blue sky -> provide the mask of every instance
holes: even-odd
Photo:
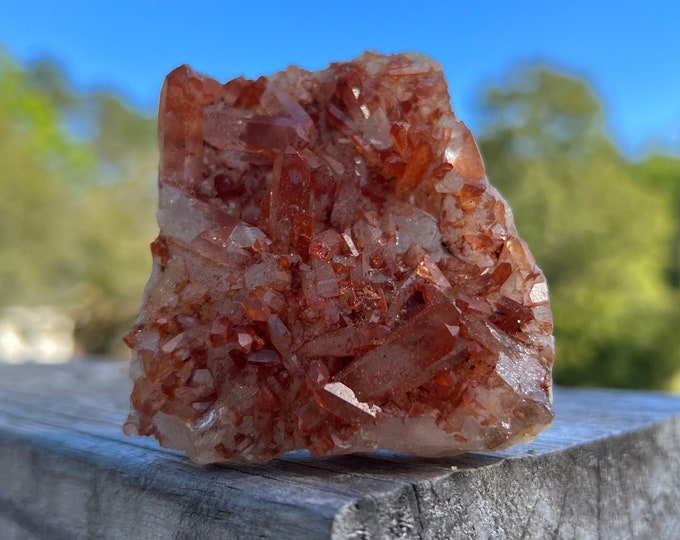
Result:
[[[153,111],[165,73],[184,62],[223,81],[243,73],[251,78],[296,64],[311,69],[323,68],[332,61],[351,59],[367,49],[389,52],[413,50],[430,55],[444,65],[455,111],[474,129],[479,127],[475,104],[484,85],[500,80],[517,63],[541,61],[588,79],[604,102],[612,134],[628,153],[638,155],[654,142],[680,154],[680,2],[654,0],[548,1],[366,1],[208,2],[121,0],[115,2],[26,0],[19,2],[0,0],[0,43],[12,56],[24,62],[46,54],[60,62],[77,88],[112,88],[148,111]]]

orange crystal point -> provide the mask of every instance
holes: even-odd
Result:
[[[497,449],[530,439],[552,422],[551,373],[554,351],[551,314],[545,279],[515,228],[509,207],[487,180],[475,139],[452,112],[443,73],[436,63],[416,53],[385,56],[369,53],[313,74],[295,67],[253,82],[240,77],[223,85],[184,66],[168,75],[161,96],[159,119],[161,154],[160,171],[159,236],[152,245],[153,270],[137,322],[125,341],[134,350],[132,409],[124,430],[129,434],[155,435],[164,446],[183,450],[199,464],[228,460],[264,462],[287,450],[305,448],[317,455],[388,449],[430,456]]]

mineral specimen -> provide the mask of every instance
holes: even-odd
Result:
[[[124,429],[127,434],[155,435],[162,445],[185,451],[197,463],[233,460],[262,463],[289,449],[307,448],[314,456],[385,449],[431,456],[497,449],[530,439],[551,422],[551,371],[554,352],[551,314],[545,279],[516,230],[509,207],[486,178],[483,163],[470,131],[453,114],[440,66],[416,53],[385,56],[368,52],[356,60],[313,73],[295,67],[254,81],[240,77],[223,85],[182,66],[168,75],[160,99],[160,236],[152,243],[153,269],[138,319],[125,341],[134,350],[132,410]]]

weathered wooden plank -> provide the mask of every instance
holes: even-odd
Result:
[[[586,389],[556,389],[557,421],[533,443],[492,454],[473,454],[443,459],[426,459],[388,452],[318,459],[296,451],[265,465],[228,464],[208,467],[194,466],[182,454],[158,447],[153,439],[124,437],[120,428],[127,412],[129,388],[126,365],[112,362],[76,362],[63,366],[0,366],[0,538],[513,538],[673,538],[680,537],[680,399],[666,394]]]

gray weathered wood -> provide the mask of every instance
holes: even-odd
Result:
[[[465,455],[446,459],[425,459],[387,452],[320,459],[296,451],[266,465],[252,466],[234,464],[206,467],[194,466],[180,453],[160,448],[153,439],[124,437],[120,427],[127,413],[129,386],[126,365],[112,362],[76,362],[62,366],[0,366],[0,539],[133,538],[354,538],[680,538],[680,398],[658,393],[562,388],[555,390],[556,424],[530,445],[517,446],[503,453]]]

